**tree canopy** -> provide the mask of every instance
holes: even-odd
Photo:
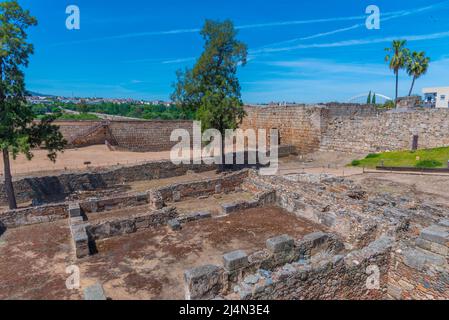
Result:
[[[237,33],[232,22],[228,20],[221,22],[207,20],[200,34],[204,40],[204,50],[193,68],[182,71],[178,71],[176,84],[172,99],[180,109],[188,114],[194,112],[196,119],[201,121],[203,129],[215,128],[224,134],[225,129],[236,129],[245,115],[241,98],[241,89],[237,75],[238,67],[247,64],[247,46],[236,39]]]
[[[56,116],[44,116],[40,122],[33,122],[35,116],[31,108],[27,106],[25,96],[26,92],[23,68],[28,66],[29,57],[33,52],[33,45],[27,42],[27,29],[37,24],[36,19],[30,15],[29,11],[22,9],[16,0],[0,2],[0,148],[2,149],[5,173],[5,186],[9,202],[11,208],[16,208],[16,204],[12,184],[9,160],[9,152],[15,157],[19,153],[24,153],[28,159],[32,158],[32,148],[43,147],[48,150],[48,156],[53,162],[56,158],[56,152],[63,149],[65,142],[57,126],[51,125]]]

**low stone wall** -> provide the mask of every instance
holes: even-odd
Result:
[[[149,210],[149,212],[117,218],[107,218],[102,221],[91,223],[86,226],[86,230],[87,234],[91,240],[96,241],[137,232],[146,229],[166,225],[168,221],[177,217],[177,213],[175,208],[165,208],[160,210]]]
[[[218,193],[235,191],[236,188],[240,187],[243,182],[248,176],[248,169],[236,172],[218,178],[199,181],[174,184],[169,186],[156,189],[154,192],[160,194],[160,198],[165,202],[173,202],[180,201],[185,198],[203,196],[216,194]]]
[[[232,203],[222,205],[222,210],[224,214],[229,214],[240,211],[255,208],[261,207],[275,203],[276,199],[276,193],[273,189],[269,191],[263,192],[256,194],[255,199],[250,201],[240,201]]]
[[[120,196],[99,199],[95,198],[92,198],[86,201],[81,201],[79,204],[84,213],[97,213],[125,208],[130,208],[151,203],[150,202],[150,197],[149,192],[143,192],[145,193],[132,194]]]
[[[200,172],[214,170],[216,167],[212,165],[190,165],[186,164],[176,165],[168,161],[155,161],[142,164],[130,166],[120,166],[106,170],[104,169],[95,169],[90,172],[82,172],[78,173],[62,174],[55,176],[22,178],[14,181],[14,186],[18,202],[24,202],[34,200],[38,203],[46,203],[64,201],[67,196],[77,191],[92,191],[111,187],[128,182],[158,179],[169,178],[184,175],[189,171]],[[7,200],[3,182],[0,185],[0,205],[7,205]]]
[[[325,251],[329,253],[336,253],[342,250],[343,244],[333,235],[322,233],[314,233],[304,237],[301,241],[296,242],[287,235],[284,235],[267,240],[267,249],[256,252],[248,256],[244,251],[240,250],[228,253],[223,256],[223,267],[208,265],[202,266],[185,271],[185,277],[186,299],[211,299],[219,295],[226,295],[232,292],[238,283],[258,270],[262,270],[268,274],[277,267],[287,263],[291,263],[300,259],[309,259],[314,254],[319,251]],[[241,293],[240,288],[236,290]]]
[[[21,226],[54,221],[66,218],[68,217],[68,206],[65,202],[61,204],[54,204],[15,210],[5,211],[7,212],[0,213],[0,225],[3,225],[3,228],[15,228]]]
[[[317,233],[306,236],[303,240],[296,243],[286,235],[267,240],[267,250],[256,253],[248,257],[242,250],[224,255],[224,267],[208,265],[185,271],[186,299],[212,299],[218,296],[224,296],[232,299],[257,300],[324,299],[381,299],[385,297],[390,255],[393,239],[387,237],[383,237],[375,241],[365,248],[345,255],[338,255],[344,247],[335,236],[321,233]],[[370,274],[369,266],[377,266],[380,276],[379,288],[369,289],[367,285]]]

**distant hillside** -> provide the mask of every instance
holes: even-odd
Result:
[[[49,97],[55,97],[52,95],[44,94],[31,91],[28,91],[27,89],[26,94],[28,96],[34,96]]]

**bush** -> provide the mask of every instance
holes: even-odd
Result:
[[[357,166],[361,165],[361,161],[359,160],[353,160],[351,163],[352,166]]]
[[[435,160],[421,160],[423,161],[419,161],[416,165],[417,168],[434,168],[441,167],[444,165],[440,162]]]
[[[378,158],[382,155],[378,154],[370,154],[366,156],[366,159],[373,159]]]

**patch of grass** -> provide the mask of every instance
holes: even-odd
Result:
[[[386,152],[374,154],[370,154],[363,159],[357,159],[351,162],[350,166],[373,168],[382,165],[390,167],[408,167],[431,168],[441,168],[446,167],[449,159],[449,147],[438,147],[440,148],[418,150],[416,151],[402,151]]]
[[[419,161],[416,165],[416,167],[421,168],[436,168],[441,167],[444,165],[440,162],[435,160],[422,160],[424,161]]]
[[[366,159],[373,159],[378,158],[382,155],[378,154],[371,153],[373,154],[368,154],[366,157]]]
[[[101,119],[97,116],[92,114],[84,113],[80,113],[82,114],[62,114],[61,117],[58,118],[58,120],[72,120],[76,121],[87,120],[97,120]]]

